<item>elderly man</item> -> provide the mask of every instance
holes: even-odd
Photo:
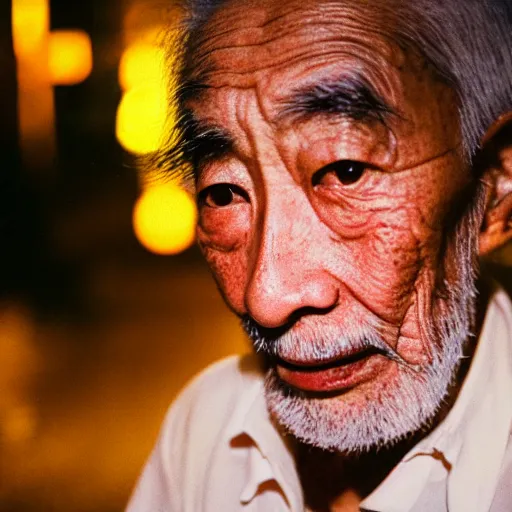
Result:
[[[169,149],[160,163],[174,169],[184,161],[193,168],[200,214],[198,240],[226,303],[241,320],[260,358],[231,359],[212,366],[187,387],[170,410],[158,442],[128,508],[129,512],[316,510],[399,512],[503,512],[512,510],[512,306],[503,292],[485,277],[477,278],[478,259],[511,239],[512,178],[512,6],[509,0],[199,0],[191,3],[178,99],[182,115],[180,145]]]

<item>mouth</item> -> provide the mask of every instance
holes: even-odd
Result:
[[[292,361],[281,359],[276,359],[276,370],[280,379],[290,386],[304,391],[317,392],[326,392],[345,391],[376,378],[391,361],[378,348],[366,348],[361,350],[332,359],[324,361]]]

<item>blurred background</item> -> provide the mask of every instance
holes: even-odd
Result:
[[[187,380],[213,360],[249,350],[235,317],[227,311],[194,243],[195,205],[177,181],[138,172],[135,159],[157,150],[173,119],[168,112],[164,70],[172,77],[173,39],[180,14],[171,0],[5,0],[0,3],[0,151],[0,512],[122,512],[138,475],[154,443],[166,409]],[[512,261],[510,247],[495,259],[501,264]],[[171,51],[166,59],[162,44],[165,39]]]
[[[0,104],[2,119],[0,126],[0,434],[0,511],[114,512],[123,510],[142,466],[154,442],[167,407],[184,383],[205,365],[227,354],[249,350],[236,320],[225,308],[194,244],[195,205],[179,183],[139,174],[134,159],[158,148],[167,125],[162,39],[172,43],[173,28],[181,16],[171,1],[127,0],[90,0],[82,3],[63,0],[6,0],[0,3]]]

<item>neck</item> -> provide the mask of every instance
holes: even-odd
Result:
[[[301,444],[297,448],[297,459],[299,474],[307,506],[316,512],[324,512],[332,509],[333,504],[343,502],[349,495],[351,502],[361,501],[377,487],[410,449],[422,438],[417,434],[407,439],[399,442],[393,446],[357,455],[341,455],[337,453],[328,452]]]
[[[392,470],[409,451],[443,421],[457,399],[471,363],[476,343],[467,344],[466,355],[470,356],[463,360],[452,385],[442,406],[430,424],[420,431],[414,433],[390,446],[382,447],[357,455],[346,455],[322,450],[302,444],[297,444],[297,464],[307,506],[316,512],[322,512],[331,510],[350,511],[359,511],[358,504],[378,487]],[[489,286],[481,280],[479,286],[480,293],[478,302],[475,332],[477,336],[473,339],[478,339],[489,300]]]

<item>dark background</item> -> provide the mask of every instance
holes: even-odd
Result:
[[[18,145],[16,62],[12,47],[11,2],[0,3],[0,113],[0,145],[2,158],[0,177],[0,512],[73,511],[110,512],[122,510],[154,441],[167,407],[186,380],[211,361],[246,348],[237,320],[228,313],[195,246],[176,256],[158,256],[150,253],[137,242],[132,232],[132,207],[140,192],[134,158],[123,150],[115,138],[115,116],[121,93],[118,83],[118,68],[123,46],[122,21],[128,2],[120,0],[95,0],[84,2],[51,0],[51,30],[69,28],[86,30],[92,41],[94,65],[91,75],[79,85],[54,87],[57,152],[51,164],[35,169],[22,164],[26,159]]]

